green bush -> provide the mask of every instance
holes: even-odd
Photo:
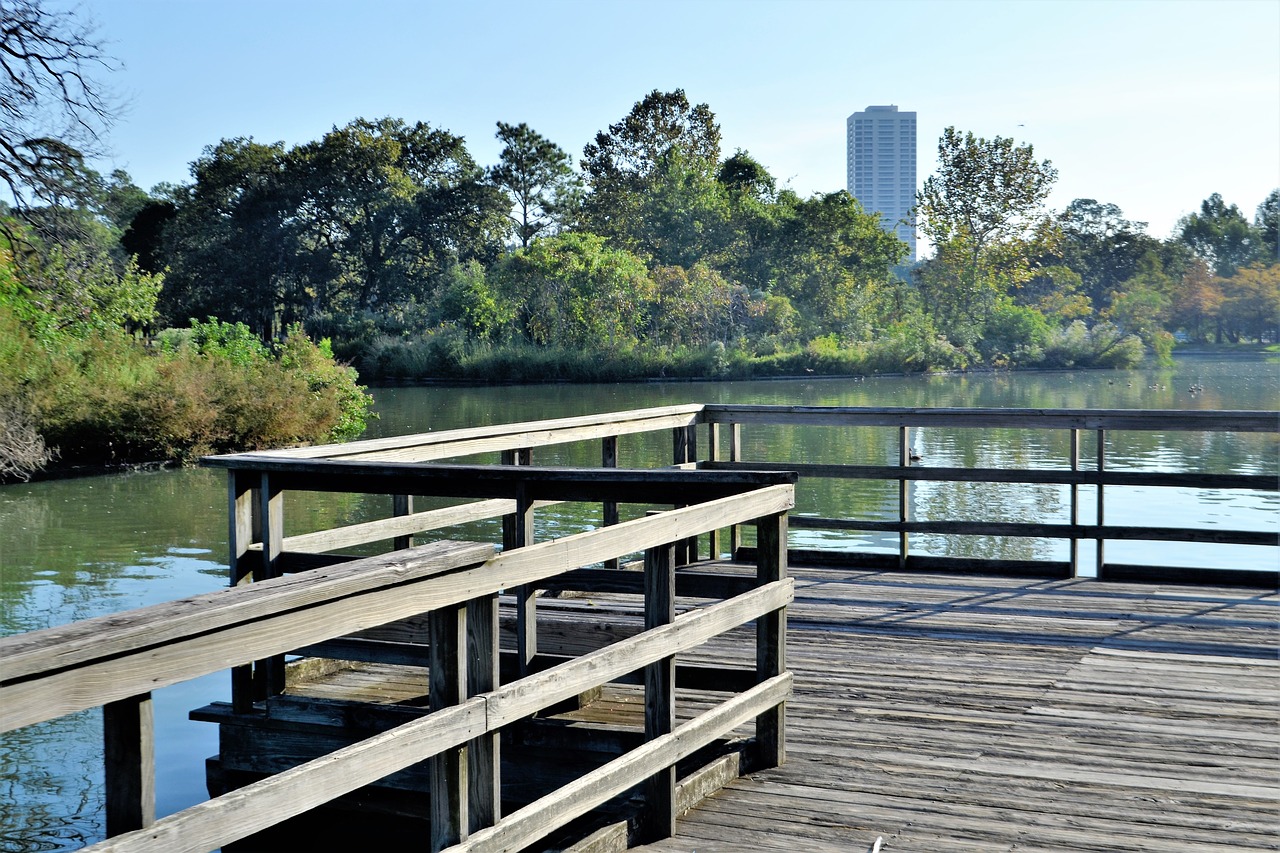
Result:
[[[160,336],[160,344],[150,351],[122,331],[100,330],[85,337],[59,336],[56,346],[41,346],[9,307],[0,305],[0,409],[23,416],[5,417],[12,430],[29,426],[44,444],[47,454],[56,450],[62,462],[69,465],[166,460],[190,461],[204,454],[343,440],[356,437],[363,431],[372,400],[357,382],[355,370],[335,363],[326,340],[317,345],[296,327],[274,353],[240,326],[212,320]],[[8,477],[33,473],[4,470]]]

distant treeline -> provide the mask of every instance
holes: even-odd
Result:
[[[102,180],[87,204],[30,208],[22,213],[46,268],[73,256],[109,257],[119,270],[162,280],[151,327],[186,326],[191,317],[244,324],[267,341],[298,325],[358,367],[363,380],[449,377],[483,379],[602,378],[671,374],[717,376],[819,371],[921,370],[1014,365],[1106,366],[1134,364],[1147,348],[1166,358],[1176,336],[1192,342],[1275,341],[1280,318],[1276,238],[1280,191],[1272,192],[1252,221],[1214,194],[1166,240],[1155,239],[1114,205],[1080,198],[1056,215],[1041,208],[1057,172],[1025,146],[948,131],[939,144],[939,167],[918,197],[919,224],[935,254],[910,268],[903,266],[906,247],[844,191],[799,197],[742,149],[724,157],[716,116],[678,91],[651,93],[586,146],[576,166],[562,149],[527,126],[498,123],[501,160],[487,169],[474,162],[461,137],[420,122],[358,119],[312,142],[290,147],[240,138],[220,141],[192,164],[192,182],[140,190],[120,171]]]

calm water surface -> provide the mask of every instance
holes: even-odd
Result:
[[[223,472],[196,469],[132,474],[0,487],[0,634],[8,635],[225,587],[226,490]],[[1170,370],[996,374],[851,380],[455,388],[374,389],[378,419],[366,435],[371,437],[691,402],[770,403],[795,405],[1083,408],[1280,409],[1280,363],[1259,358],[1185,358]],[[103,838],[100,714],[87,712],[0,736],[0,852],[71,850]],[[229,696],[228,677],[216,675],[156,692],[158,814],[168,814],[205,799],[203,761],[217,751],[215,725],[187,721],[188,710]],[[1125,433],[1108,439],[1108,467],[1178,471],[1203,462],[1214,470],[1279,475],[1280,451],[1273,436]],[[1148,523],[1156,511],[1162,524],[1276,530],[1280,504],[1274,494],[1240,493],[1225,496],[1189,490],[1108,489],[1107,520],[1116,524]],[[1014,430],[921,430],[913,438],[928,465],[1064,467],[1068,458],[1065,436]],[[957,487],[946,484],[919,484],[913,491],[912,515],[918,518],[1001,517],[1008,520],[1067,521],[1067,492],[1057,487]],[[744,430],[744,458],[786,458],[808,462],[894,462],[897,430],[756,428]],[[798,494],[797,513],[828,516],[896,517],[896,485],[817,481]],[[286,506],[288,534],[386,516],[390,510],[385,497],[309,495]],[[1024,540],[919,538],[911,544],[915,553],[1063,558],[1065,544]],[[1198,552],[1178,543],[1175,563],[1274,568],[1274,558],[1210,548]],[[621,465],[659,465],[671,451],[668,435],[622,438]],[[578,508],[547,509],[539,518],[539,538],[571,532],[592,523]],[[598,464],[598,443],[538,451],[537,464]],[[847,547],[849,540],[814,531],[793,531],[793,546]],[[1135,546],[1135,554],[1112,542],[1108,559],[1153,562],[1151,542]],[[892,550],[897,540],[863,536],[858,547]],[[459,536],[494,536],[496,522],[458,531]],[[1082,459],[1094,453],[1085,435]]]

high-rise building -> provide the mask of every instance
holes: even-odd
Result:
[[[864,111],[856,112],[847,118],[847,189],[868,212],[881,214],[884,229],[894,233],[910,247],[910,261],[916,261],[915,221],[911,211],[915,203],[916,185],[916,113],[900,111],[897,105],[867,106]]]

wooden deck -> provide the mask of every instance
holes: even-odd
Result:
[[[1069,580],[1054,581],[817,569],[792,565],[797,597],[789,612],[788,659],[797,680],[787,719],[787,764],[736,780],[679,820],[676,837],[640,848],[651,853],[743,851],[865,852],[881,836],[884,851],[1122,850],[1127,851],[1280,850],[1280,601],[1274,591]]]

